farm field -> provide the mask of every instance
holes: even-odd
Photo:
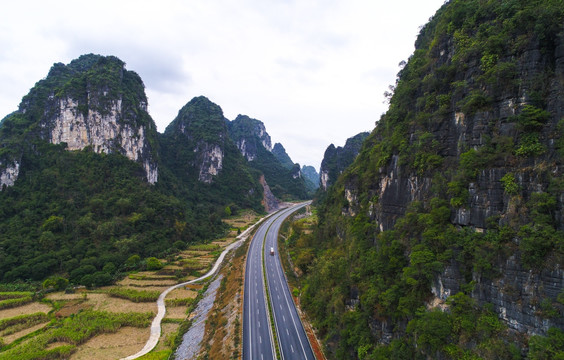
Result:
[[[253,213],[249,212],[226,220],[231,229],[225,238],[218,239],[205,244],[194,244],[172,257],[157,260],[163,265],[159,270],[130,272],[126,274],[113,285],[94,289],[79,288],[47,293],[12,291],[0,292],[0,359],[53,359],[57,358],[82,359],[113,359],[125,357],[138,352],[145,345],[150,333],[150,324],[157,311],[156,300],[161,292],[173,285],[193,279],[207,272],[223,249],[234,241],[237,235],[259,218]],[[165,300],[167,312],[162,324],[162,331],[159,343],[153,352],[142,358],[167,358],[182,336],[199,295],[205,288],[205,284],[192,284],[169,292]]]

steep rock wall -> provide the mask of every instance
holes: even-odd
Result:
[[[9,162],[6,164],[0,163],[0,190],[1,192],[4,186],[13,186],[15,181],[17,180],[19,174],[20,164],[19,162],[14,160],[13,162]]]
[[[552,15],[535,19],[538,14],[530,4],[521,2],[506,14],[499,3],[450,1],[441,10],[447,20],[436,17],[421,31],[414,54],[400,71],[389,109],[366,140],[353,164],[342,173],[335,186],[331,188],[331,172],[321,167],[321,185],[329,188],[327,214],[320,219],[323,241],[330,236],[334,247],[347,244],[345,253],[355,246],[373,245],[374,252],[388,260],[387,255],[378,253],[380,247],[390,251],[394,240],[401,244],[403,257],[396,254],[392,258],[405,260],[394,285],[406,286],[399,296],[402,308],[391,301],[394,289],[374,275],[357,281],[350,276],[348,288],[338,293],[346,304],[360,302],[356,309],[370,315],[370,328],[378,342],[388,344],[395,338],[408,336],[407,323],[420,315],[405,310],[403,300],[414,282],[406,274],[418,268],[422,248],[438,268],[429,263],[428,276],[434,278],[427,294],[427,282],[418,302],[431,308],[448,309],[447,298],[462,291],[485,309],[491,308],[523,345],[529,335],[546,335],[550,327],[562,328],[563,261],[561,246],[564,206],[563,138],[564,120],[564,44],[561,8],[553,2],[554,26],[542,28],[541,24]],[[372,257],[367,264],[360,253],[359,272],[388,267]],[[501,32],[505,43],[494,43]],[[463,344],[462,348],[471,349],[473,344]],[[355,287],[360,288],[360,294],[352,294]],[[541,28],[548,32],[539,34]]]
[[[144,126],[135,127],[123,119],[122,99],[111,102],[110,107],[103,112],[91,109],[85,114],[79,110],[79,104],[71,98],[58,99],[58,110],[53,118],[45,119],[41,125],[49,131],[49,141],[54,144],[67,143],[67,150],[80,150],[90,146],[95,153],[109,153],[117,151],[131,160],[141,162],[145,170],[148,183],[154,184],[158,179],[158,167],[152,155],[145,135],[146,131]],[[146,112],[146,105],[141,110]]]
[[[211,183],[214,177],[218,175],[223,166],[223,158],[224,156],[223,151],[219,145],[203,143],[200,143],[196,149],[195,152],[199,154],[197,162],[199,163],[198,165],[199,171],[198,180],[205,183]]]

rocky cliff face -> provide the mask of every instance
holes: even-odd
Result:
[[[263,187],[263,199],[262,203],[266,212],[270,213],[271,212],[278,210],[280,205],[280,200],[275,197],[277,196],[274,196],[265,180],[264,175],[261,175],[260,179],[259,180],[261,184]]]
[[[147,130],[145,126],[135,126],[123,120],[124,115],[121,98],[111,102],[106,110],[102,112],[90,108],[86,114],[79,112],[79,103],[70,98],[58,99],[59,110],[53,118],[44,120],[41,125],[49,131],[49,140],[52,144],[66,143],[68,150],[81,150],[88,146],[96,153],[109,153],[117,151],[131,160],[141,162],[145,170],[148,182],[154,184],[158,179],[158,167],[151,153],[150,146],[145,134]],[[142,103],[140,110],[146,112],[146,104]],[[92,102],[88,93],[89,103]]]
[[[494,219],[498,226],[513,226],[518,232],[519,226],[527,222],[527,214],[533,212],[530,201],[540,194],[552,197],[550,216],[555,227],[561,231],[564,193],[560,187],[550,189],[551,185],[562,181],[562,120],[564,113],[564,41],[556,36],[549,52],[543,49],[536,38],[512,53],[503,53],[496,56],[496,81],[485,79],[483,59],[469,54],[463,72],[453,66],[461,51],[456,38],[442,35],[440,42],[428,53],[433,64],[427,75],[453,65],[449,79],[451,86],[442,91],[451,99],[442,109],[438,103],[432,120],[424,124],[410,123],[405,134],[409,146],[389,153],[389,160],[377,168],[368,189],[359,185],[363,177],[348,176],[344,182],[346,202],[350,205],[342,212],[354,217],[363,208],[357,198],[363,193],[376,200],[369,204],[369,216],[381,231],[390,230],[406,212],[409,205],[416,201],[424,203],[436,195],[437,173],[445,174],[451,206],[451,224],[462,227],[469,227],[482,233],[492,226],[487,223]],[[471,295],[482,304],[493,303],[500,317],[514,330],[531,334],[545,334],[549,326],[563,326],[561,319],[544,319],[538,315],[540,299],[554,299],[564,287],[561,263],[548,264],[540,273],[523,267],[520,251],[503,262],[495,264],[499,269],[500,276],[494,279],[485,279],[474,273],[475,288]],[[441,296],[458,293],[463,278],[442,285]],[[377,128],[370,140],[371,146],[381,146],[382,132]],[[423,82],[417,93],[419,102],[428,100],[424,90],[427,85]],[[377,127],[387,127],[394,112],[390,111]],[[417,111],[415,107],[406,105],[404,112]],[[412,70],[413,65],[409,63],[404,72]],[[513,241],[518,245],[522,239],[517,236]],[[459,172],[453,173],[451,169],[457,166]],[[451,84],[462,84],[462,90]],[[544,83],[538,84],[540,77]]]
[[[452,1],[445,5],[422,31],[416,43],[416,51],[399,74],[389,110],[379,121],[352,166],[345,171],[329,194],[327,213],[320,215],[324,239],[332,235],[334,244],[347,243],[347,249],[372,243],[373,258],[359,254],[358,267],[348,265],[349,272],[378,274],[392,267],[390,261],[406,261],[393,270],[404,274],[392,281],[376,276],[355,280],[348,277],[349,286],[339,294],[346,297],[345,304],[358,302],[358,311],[369,316],[368,327],[378,343],[389,344],[398,339],[416,338],[419,315],[415,314],[415,305],[425,303],[428,309],[441,309],[450,317],[458,295],[464,293],[479,305],[492,310],[513,335],[521,341],[520,347],[526,350],[526,336],[547,335],[549,328],[563,329],[562,280],[564,257],[560,244],[563,238],[564,189],[563,185],[564,47],[563,27],[564,10],[558,2],[513,2],[510,10],[499,3]],[[462,337],[449,340],[465,351],[474,351],[472,344],[465,343]],[[322,186],[331,183],[330,174],[321,166]],[[450,358],[436,349],[435,355],[420,347],[415,352]]]
[[[335,147],[332,143],[326,150],[321,165],[319,182],[322,189],[326,191],[336,180],[341,173],[354,161],[360,150],[363,142],[369,134],[368,132],[363,132],[348,139],[343,147]]]
[[[14,160],[4,164],[0,161],[0,192],[4,186],[13,186],[19,174],[20,163]]]
[[[39,81],[23,99],[18,111],[11,116],[22,118],[31,126],[37,126],[36,134],[54,144],[67,143],[67,150],[80,150],[88,147],[98,153],[120,153],[132,160],[141,163],[145,170],[147,181],[152,184],[158,181],[158,167],[154,150],[156,135],[156,127],[147,112],[147,101],[142,81],[136,73],[126,70],[124,62],[114,57],[105,57],[97,55],[84,55],[67,65],[55,64],[50,71],[46,79]],[[11,176],[18,176],[12,167]]]

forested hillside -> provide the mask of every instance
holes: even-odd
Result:
[[[344,171],[319,207],[319,221],[313,235],[296,227],[295,251],[309,258],[301,300],[324,340],[329,358],[348,359],[555,359],[564,357],[564,181],[563,177],[564,139],[564,4],[559,0],[465,0],[453,0],[445,4],[422,29],[415,44],[416,49],[398,75],[389,109],[363,144],[356,161]]]
[[[147,111],[148,104],[143,82],[136,73],[125,68],[125,63],[118,58],[90,54],[81,56],[67,65],[56,63],[45,79],[39,81],[22,100],[18,110],[2,119],[0,128],[0,282],[25,281],[40,281],[51,275],[63,276],[75,285],[99,286],[112,282],[118,272],[143,267],[143,259],[150,257],[166,257],[194,242],[209,241],[223,234],[227,227],[221,219],[244,208],[264,213],[261,171],[250,166],[228,134],[228,121],[224,118],[221,108],[204,97],[194,98],[181,109],[164,134],[157,133],[155,124]],[[305,186],[298,190],[299,196],[305,196]],[[289,186],[284,194],[289,198],[292,190]]]

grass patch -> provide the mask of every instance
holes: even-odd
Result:
[[[31,292],[15,291],[11,292],[0,292],[0,300],[14,299],[19,298],[31,296],[33,296],[33,293]]]
[[[175,280],[175,276],[152,276],[144,274],[130,274],[129,273],[128,278],[134,280]]]
[[[67,358],[76,350],[76,346],[82,344],[94,336],[104,333],[114,333],[124,326],[138,327],[143,328],[149,326],[154,313],[115,313],[87,310],[70,317],[56,321],[51,328],[25,342],[9,348],[6,351],[0,352],[0,360],[9,360],[56,359]],[[49,345],[54,343],[64,343],[64,345],[57,346],[51,349]]]
[[[221,247],[217,244],[198,244],[196,245],[191,245],[188,249],[188,250],[201,251],[212,251],[217,250]]]
[[[24,305],[33,301],[32,297],[21,297],[23,298],[9,299],[1,301],[0,302],[0,309],[4,309],[16,307]]]
[[[160,291],[137,290],[128,288],[116,287],[117,288],[112,288],[106,291],[109,296],[129,300],[137,303],[142,302],[153,302],[157,300],[160,295]]]
[[[208,265],[206,264],[202,264],[199,260],[193,259],[186,259],[182,260],[182,268],[185,270],[193,271],[197,271],[205,269]]]
[[[33,326],[40,323],[48,321],[49,319],[48,315],[42,312],[38,312],[31,314],[26,314],[4,319],[0,319],[0,331],[10,328],[12,328],[5,332],[1,335],[5,336],[26,328]]]
[[[164,350],[162,351],[152,352],[143,356],[138,358],[140,360],[167,360],[172,354],[172,350]]]
[[[165,303],[167,307],[170,306],[170,307],[183,306],[187,306],[191,305],[194,301],[194,298],[178,298],[176,299],[165,299]]]

